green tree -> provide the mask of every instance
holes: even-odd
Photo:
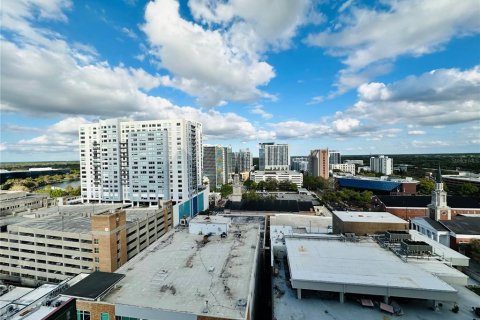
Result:
[[[64,196],[69,195],[64,190],[60,189],[50,189],[50,193],[49,193],[51,198],[63,197]]]
[[[418,191],[419,193],[424,194],[431,194],[432,192],[435,188],[435,183],[433,180],[426,178],[420,178],[419,180]]]
[[[232,185],[226,184],[225,184],[221,186],[220,190],[221,196],[222,198],[226,198],[229,195],[233,193],[233,189]]]
[[[256,190],[265,190],[266,188],[266,183],[265,181],[262,181],[258,182],[256,186]]]
[[[288,180],[284,181],[282,181],[278,183],[278,189],[282,191],[298,191],[298,189],[297,185],[292,182]]]
[[[266,180],[265,189],[269,191],[276,191],[278,188],[278,184],[277,180],[276,180],[272,178],[267,178]]]
[[[458,186],[455,191],[459,194],[462,195],[467,196],[471,196],[480,197],[480,189],[476,186],[470,183],[465,183]]]
[[[319,190],[327,189],[328,187],[328,180],[321,177],[315,177],[307,175],[304,175],[303,183],[303,187],[309,190],[315,191],[321,189]]]
[[[242,199],[247,200],[258,200],[262,198],[262,197],[253,190],[250,190],[242,194]]]
[[[247,190],[256,190],[257,186],[257,183],[254,181],[250,179],[249,179],[245,181],[243,185],[244,185]]]

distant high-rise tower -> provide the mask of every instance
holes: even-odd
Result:
[[[247,172],[251,171],[253,163],[252,155],[248,148],[246,149],[241,149],[237,152],[234,152],[235,173],[238,173]]]
[[[259,143],[259,171],[278,170],[276,171],[285,170],[289,170],[290,164],[290,152],[288,144],[276,144],[272,142],[268,143]]]
[[[332,150],[330,151],[329,152],[329,164],[341,164],[341,155],[339,151],[336,151]]]
[[[391,175],[393,172],[393,159],[388,157],[388,156],[381,155],[377,157],[371,157],[370,160],[370,171],[380,173],[386,175]]]
[[[309,171],[312,176],[317,177],[321,177],[325,179],[329,179],[329,153],[328,149],[317,149],[315,150],[311,150],[309,160]]]
[[[230,147],[223,147],[219,145],[213,146],[203,145],[203,173],[209,180],[211,188],[219,188],[224,184],[228,182],[228,179],[231,173],[230,171],[232,160],[232,153]]]
[[[189,199],[198,192],[198,187],[201,183],[202,161],[202,125],[196,121],[183,120],[121,121],[117,119],[110,119],[80,126],[79,130],[80,148],[80,161],[82,200],[87,202],[94,201],[147,203],[151,205],[155,205],[164,200],[180,201]]]
[[[447,204],[447,192],[444,191],[441,173],[440,166],[439,166],[436,177],[435,189],[432,193],[432,199],[431,204],[428,205],[430,218],[437,221],[440,220],[451,220],[451,208]]]

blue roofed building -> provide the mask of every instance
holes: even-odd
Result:
[[[411,178],[402,179],[385,177],[378,178],[357,176],[334,176],[336,184],[338,188],[346,188],[358,190],[369,190],[376,194],[416,194],[416,187],[419,182]]]

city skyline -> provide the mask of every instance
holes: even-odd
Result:
[[[239,1],[223,2],[194,0],[177,2],[172,0],[153,1],[57,1],[38,3],[31,1],[2,3],[1,74],[1,120],[0,161],[79,160],[78,129],[80,125],[115,118],[135,121],[183,118],[202,122],[205,144],[231,146],[233,150],[249,148],[254,156],[258,157],[258,143],[265,142],[288,143],[291,147],[290,155],[308,155],[310,150],[329,147],[343,154],[471,153],[480,151],[480,62],[477,54],[480,50],[480,12],[477,1],[384,1],[380,3],[357,1],[278,1],[273,11],[267,1]]]

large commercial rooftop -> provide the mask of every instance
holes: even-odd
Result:
[[[364,222],[373,223],[397,223],[404,224],[408,222],[391,214],[387,212],[375,212],[343,211],[333,211],[334,215],[344,222],[361,222],[366,223]]]
[[[373,295],[449,301],[455,301],[457,297],[457,291],[448,284],[420,268],[402,261],[393,253],[382,248],[370,238],[363,238],[358,242],[353,242],[336,240],[297,238],[285,237],[291,277],[292,288],[346,293],[369,294]]]
[[[158,240],[147,249],[128,262],[117,271],[126,275],[103,300],[118,306],[126,305],[134,308],[154,310],[157,314],[192,314],[233,319],[245,319],[245,304],[249,298],[251,282],[253,278],[259,239],[259,223],[238,224],[233,222],[227,237],[210,236],[205,244],[203,235],[190,234],[184,229],[176,229],[171,231]],[[208,300],[208,313],[204,313],[206,302]]]
[[[27,228],[49,230],[76,233],[89,233],[91,230],[91,220],[90,216],[93,214],[97,215],[105,213],[113,212],[120,209],[125,208],[126,213],[127,227],[135,222],[146,219],[150,215],[154,214],[158,208],[151,207],[147,208],[132,208],[119,204],[83,204],[81,205],[58,206],[38,209],[33,211],[30,215],[22,217],[22,219],[12,222],[15,226]]]
[[[458,292],[458,297],[457,302],[460,308],[460,312],[454,315],[450,309],[454,306],[453,302],[442,302],[443,306],[436,311],[431,310],[431,301],[416,300],[405,303],[396,299],[391,299],[399,303],[403,313],[400,317],[391,316],[380,310],[377,306],[372,308],[364,307],[358,302],[359,296],[347,296],[344,303],[339,303],[336,295],[325,292],[306,291],[302,293],[302,299],[297,299],[297,291],[288,286],[288,282],[286,278],[285,265],[281,258],[276,265],[279,271],[277,276],[273,277],[272,284],[274,288],[273,303],[273,316],[278,320],[307,319],[355,319],[368,320],[391,319],[414,320],[442,320],[447,319],[466,320],[470,320],[475,317],[471,311],[471,307],[478,304],[478,296],[464,286],[453,286]],[[375,302],[380,302],[383,300],[380,296]]]

